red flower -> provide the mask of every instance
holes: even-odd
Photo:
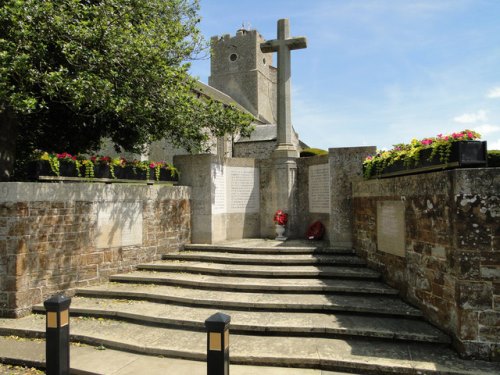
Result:
[[[288,220],[288,214],[283,212],[282,210],[279,210],[275,213],[273,221],[277,224],[280,225],[286,225]]]

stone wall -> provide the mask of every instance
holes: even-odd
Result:
[[[135,186],[94,184],[28,183],[0,183],[0,317],[20,317],[30,312],[32,305],[39,303],[54,293],[65,292],[71,295],[75,288],[105,281],[109,275],[132,270],[139,263],[159,259],[161,254],[178,250],[183,244],[190,241],[190,189],[186,187]]]
[[[270,158],[270,156],[276,147],[276,140],[271,141],[249,142],[243,142],[235,143],[233,147],[234,157],[239,158],[246,158],[265,159]]]
[[[381,271],[386,281],[401,292],[402,296],[421,309],[429,320],[449,333],[454,339],[454,346],[463,356],[495,360],[500,359],[500,168],[484,169],[462,169],[386,179],[364,181],[353,184],[353,238],[355,250],[368,261],[370,266]]]
[[[375,154],[376,148],[372,146],[366,147],[330,148],[328,158],[330,169],[330,227],[328,228],[330,243],[331,247],[346,248],[351,248],[353,244],[351,229],[353,226],[352,217],[353,213],[352,200],[352,190],[353,184],[363,179],[362,168],[362,163],[367,156]]]

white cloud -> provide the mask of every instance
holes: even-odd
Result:
[[[488,141],[488,150],[500,150],[500,139],[496,140],[498,141],[491,141],[493,142]]]
[[[456,117],[453,119],[455,122],[462,123],[475,123],[481,121],[486,121],[487,119],[486,111],[482,110],[480,110],[475,113],[466,113]]]
[[[482,135],[485,135],[493,133],[500,131],[500,126],[493,125],[489,124],[482,124],[484,125],[477,126],[472,129]]]
[[[499,86],[491,89],[486,96],[488,97],[486,98],[500,98],[500,86]]]

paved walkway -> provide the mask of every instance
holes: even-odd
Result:
[[[170,374],[175,375],[191,375],[206,374],[206,362],[184,360],[142,355],[107,349],[99,350],[94,347],[72,345],[70,350],[71,356],[70,363],[73,374],[84,374],[135,375],[139,374],[156,375]],[[9,337],[0,337],[0,355],[5,363],[26,365],[30,367],[44,367],[45,355],[45,342],[41,340],[32,340]],[[231,365],[231,375],[348,375],[342,373],[318,370],[304,369],[295,369],[279,367],[268,367]],[[6,367],[0,369],[0,373],[13,374],[35,374],[33,370],[27,368],[24,373],[21,369],[11,370]]]

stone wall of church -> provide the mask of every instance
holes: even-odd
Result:
[[[353,241],[356,252],[367,260],[370,266],[381,271],[385,280],[400,291],[402,296],[422,309],[427,319],[452,335],[456,349],[464,356],[495,360],[500,361],[500,168],[487,168],[483,169],[464,169],[358,182],[353,185]]]
[[[276,147],[276,141],[264,141],[260,142],[243,142],[235,143],[233,147],[233,157],[238,158],[270,159],[272,153]]]
[[[190,187],[135,186],[95,184],[27,183],[0,183],[0,317],[19,317],[29,313],[33,305],[41,302],[54,293],[64,292],[71,295],[75,288],[104,282],[109,275],[133,270],[138,263],[153,261],[160,258],[161,254],[178,250],[184,244],[190,241]]]

